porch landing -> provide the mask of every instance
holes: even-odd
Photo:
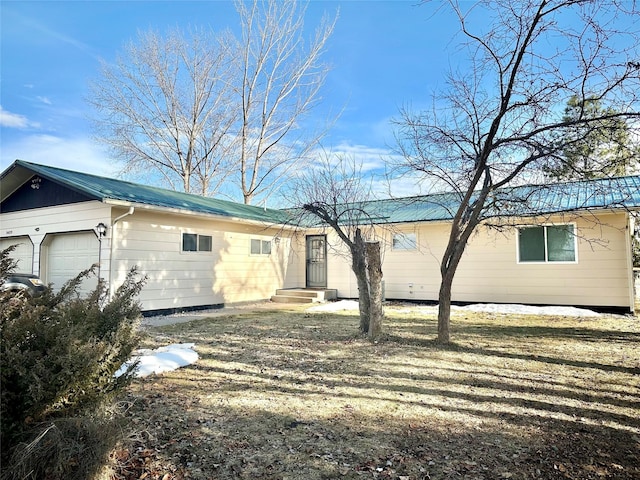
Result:
[[[290,289],[277,289],[276,294],[271,297],[271,302],[284,303],[306,303],[323,302],[337,299],[337,289],[307,288],[292,288]]]

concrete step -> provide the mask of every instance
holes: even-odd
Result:
[[[316,298],[307,296],[287,295],[282,295],[278,294],[271,297],[271,301],[277,303],[311,303],[319,301]]]
[[[337,299],[337,289],[323,289],[301,288],[290,288],[288,289],[278,289],[275,295],[271,297],[271,300],[275,302],[286,303],[302,303],[323,302]]]
[[[276,289],[276,295],[303,297],[319,298],[322,293],[321,291],[300,289]]]

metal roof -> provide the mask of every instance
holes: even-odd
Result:
[[[103,202],[116,201],[134,205],[140,204],[195,213],[208,214],[271,223],[297,223],[295,210],[281,210],[264,208],[154,187],[17,160],[0,177],[2,184],[1,195],[2,201],[35,174],[59,183]],[[640,175],[631,176],[599,179],[542,185],[528,185],[501,189],[493,192],[483,217],[487,218],[499,216],[531,216],[585,210],[620,209],[640,210]],[[460,202],[460,194],[451,192],[413,197],[356,202],[343,208],[357,210],[362,223],[395,223],[445,221],[451,220]],[[308,216],[303,223],[308,225],[319,224]]]
[[[281,210],[265,208],[175,191],[63,169],[17,160],[0,177],[3,182],[2,195],[3,200],[22,184],[35,174],[66,186],[71,189],[85,194],[102,202],[117,201],[132,205],[140,204],[195,213],[214,215],[271,223],[282,223],[286,214]],[[5,184],[5,179],[11,172],[17,180]]]
[[[540,185],[529,185],[499,189],[490,193],[482,219],[500,217],[522,217],[591,210],[600,210],[621,209],[636,210],[640,209],[640,175]],[[412,197],[356,202],[338,207],[339,211],[356,210],[363,223],[372,224],[444,221],[451,221],[460,205],[462,194],[454,192]],[[319,221],[313,221],[308,214],[306,219],[310,224],[319,225]]]

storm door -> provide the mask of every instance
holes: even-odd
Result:
[[[327,288],[327,274],[326,251],[326,235],[314,235],[306,237],[306,287],[313,288]]]

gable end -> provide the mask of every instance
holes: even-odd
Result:
[[[5,213],[34,209],[44,207],[62,205],[88,201],[96,199],[45,178],[36,175],[33,176],[8,197],[0,204],[0,212]]]

